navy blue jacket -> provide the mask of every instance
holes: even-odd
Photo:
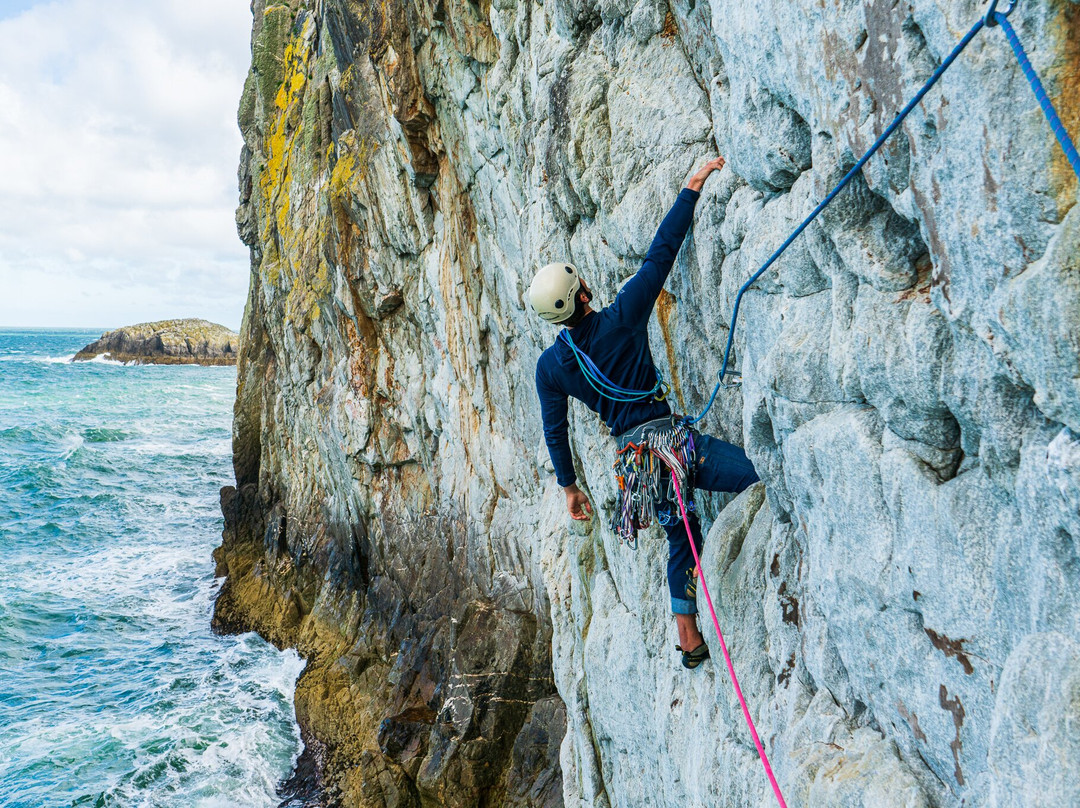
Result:
[[[659,227],[640,269],[622,288],[611,305],[588,315],[569,332],[576,346],[591,358],[604,375],[616,385],[637,390],[650,390],[656,385],[656,370],[648,343],[647,328],[649,318],[691,223],[698,192],[684,188]],[[568,437],[568,395],[579,399],[599,415],[614,435],[619,435],[646,421],[671,414],[667,401],[615,402],[602,397],[591,387],[579,368],[571,350],[561,338],[539,357],[536,370],[536,384],[541,406],[546,444],[560,485],[567,486],[576,480]]]

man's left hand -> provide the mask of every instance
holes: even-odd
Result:
[[[592,509],[587,495],[578,488],[576,484],[564,488],[566,496],[567,506],[571,516],[575,520],[587,520],[591,519]]]

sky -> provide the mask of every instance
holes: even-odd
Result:
[[[240,325],[248,282],[248,251],[236,236],[237,168],[242,141],[236,123],[236,111],[250,58],[250,0],[0,0],[0,253],[0,326],[109,328],[171,317],[202,317],[236,329]]]

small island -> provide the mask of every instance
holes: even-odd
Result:
[[[239,346],[239,335],[223,326],[199,319],[175,319],[140,324],[109,331],[77,353],[72,361],[87,361],[102,355],[108,360],[137,364],[169,364],[236,365]]]

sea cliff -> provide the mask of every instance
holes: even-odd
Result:
[[[234,432],[236,485],[225,490],[217,627],[253,630],[306,656],[295,708],[331,801],[360,806],[766,806],[773,800],[719,657],[693,674],[678,667],[663,577],[664,539],[649,533],[629,552],[605,526],[614,498],[609,439],[593,414],[572,406],[572,438],[580,476],[599,512],[590,525],[571,525],[544,451],[532,370],[555,331],[529,313],[522,297],[536,268],[549,260],[573,260],[606,304],[639,264],[662,215],[694,168],[719,151],[729,165],[708,183],[650,332],[679,410],[702,408],[720,362],[736,290],[877,137],[983,10],[975,4],[880,0],[810,4],[689,0],[414,0],[253,2],[252,68],[241,100],[240,235],[251,250],[252,278],[242,332]],[[703,565],[756,722],[790,806],[1007,806],[1078,803],[1080,681],[1080,221],[1076,182],[999,29],[982,32],[881,153],[745,296],[734,346],[742,387],[722,391],[703,428],[746,447],[764,482],[736,498],[702,497],[711,528]],[[1080,134],[1080,4],[1022,1],[1011,18],[1070,130]]]

